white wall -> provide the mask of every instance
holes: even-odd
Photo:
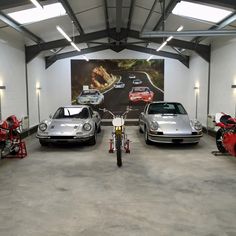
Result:
[[[22,38],[19,37],[17,42],[13,42],[4,35],[3,36],[1,31],[0,38],[0,85],[6,86],[6,89],[1,91],[1,101],[2,119],[4,119],[10,115],[15,114],[19,119],[27,115],[26,97],[25,68],[25,56],[23,43],[19,43]]]
[[[235,108],[236,96],[235,92],[236,90],[231,88],[231,84],[236,84],[236,38],[229,38],[223,37],[218,40],[214,41],[212,45],[211,64],[211,82],[210,86],[211,90],[210,101],[210,113],[214,114],[218,112],[224,112],[228,114],[235,115]]]

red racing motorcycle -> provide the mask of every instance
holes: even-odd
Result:
[[[236,118],[233,118],[229,115],[222,113],[217,113],[215,118],[216,126],[220,127],[216,134],[216,145],[218,149],[221,153],[228,153],[236,157]]]
[[[21,121],[20,121],[15,117],[17,116],[11,115],[13,116],[9,116],[6,120],[1,122],[0,125],[0,159],[9,156],[20,158],[26,157],[27,153],[25,143],[21,138]]]

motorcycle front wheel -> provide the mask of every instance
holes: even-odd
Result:
[[[216,136],[216,145],[218,149],[221,153],[225,153],[228,151],[224,148],[223,143],[223,129],[221,128],[217,131]]]
[[[117,134],[119,135],[116,135],[116,145],[117,161],[117,166],[120,167],[122,166],[122,153],[121,146],[122,144],[121,135]]]

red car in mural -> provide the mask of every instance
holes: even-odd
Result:
[[[145,87],[133,87],[131,91],[129,93],[129,98],[130,102],[138,102],[140,101],[149,102],[153,101],[154,93],[149,89],[151,88]]]

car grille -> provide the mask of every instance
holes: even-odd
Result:
[[[74,136],[50,136],[50,139],[62,139],[60,140],[65,139],[74,139]]]

